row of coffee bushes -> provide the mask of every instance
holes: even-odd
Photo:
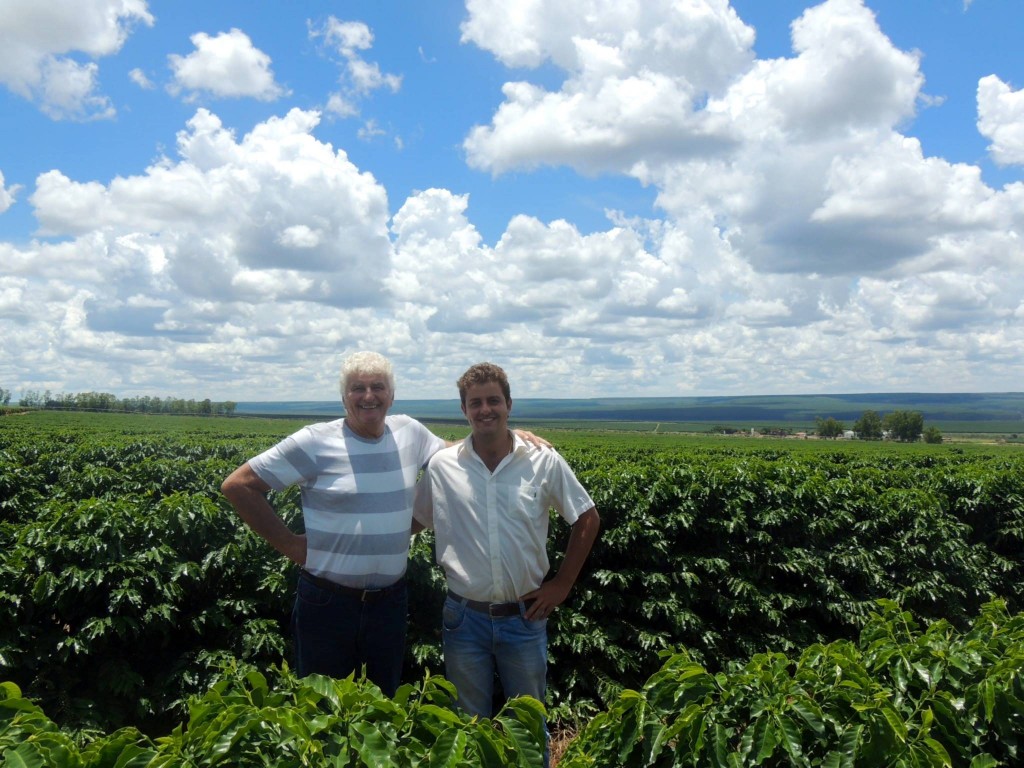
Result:
[[[970,455],[948,448],[821,453],[629,447],[594,439],[562,449],[591,493],[602,516],[603,532],[576,590],[550,622],[550,709],[555,719],[585,719],[605,706],[621,687],[638,688],[660,667],[659,651],[682,648],[713,674],[733,660],[856,637],[879,599],[894,599],[916,616],[965,628],[990,597],[1004,598],[1012,613],[1022,608],[1024,520],[1024,457],[1013,453]],[[170,433],[162,418],[157,431],[35,430],[5,423],[0,433],[0,534],[9,545],[0,550],[0,679],[11,680],[62,726],[108,730],[128,725],[159,735],[181,720],[188,697],[205,693],[231,659],[268,669],[290,656],[287,628],[296,572],[243,527],[218,492],[220,481],[238,464],[276,440],[276,435]],[[406,678],[414,680],[442,672],[439,619],[444,587],[427,533],[413,544],[409,575],[412,594]],[[297,492],[272,498],[291,525],[301,526]],[[568,532],[556,519],[550,553],[556,566]]]
[[[814,766],[967,766],[974,768],[1017,765],[1024,726],[1024,614],[1009,615],[1003,602],[988,603],[964,633],[941,619],[921,629],[912,615],[890,601],[880,601],[857,640],[810,645],[798,654],[762,653],[713,675],[684,651],[671,654],[639,690],[622,690],[566,746],[559,768],[706,766],[714,768]],[[10,683],[0,684],[0,764],[97,768],[188,766],[395,766],[538,766],[544,746],[543,708],[529,698],[509,701],[493,721],[473,719],[453,708],[454,688],[442,678],[425,678],[418,686],[406,685],[390,700],[367,682],[313,676],[300,680],[279,669],[272,684],[254,668],[231,668],[206,694],[190,701],[188,721],[156,741],[130,727],[108,734],[69,735]]]

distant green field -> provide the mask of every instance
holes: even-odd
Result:
[[[839,451],[852,453],[958,451],[983,453],[1020,452],[1024,444],[1002,441],[999,445],[990,440],[948,442],[942,445],[908,444],[851,440],[810,440],[716,435],[697,432],[653,431],[653,425],[625,425],[620,422],[535,423],[523,420],[512,425],[528,429],[547,438],[558,449],[610,446],[679,451],[722,449],[742,451],[829,452]],[[0,430],[35,431],[48,435],[63,430],[73,433],[112,433],[120,435],[147,437],[164,434],[170,439],[185,435],[203,435],[232,439],[258,438],[257,442],[267,446],[309,423],[311,419],[236,417],[207,417],[38,411],[0,418]],[[448,440],[461,439],[469,433],[468,425],[453,423],[435,423],[427,421],[428,428]]]
[[[46,430],[63,429],[70,431],[114,432],[127,435],[160,433],[217,435],[226,437],[237,436],[249,437],[264,434],[271,436],[284,436],[309,423],[309,419],[215,417],[57,411],[40,410],[9,414],[0,418],[0,430],[37,428]]]

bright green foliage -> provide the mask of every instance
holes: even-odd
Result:
[[[1011,613],[1024,609],[1024,454],[971,452],[945,445],[862,443],[838,449],[815,440],[739,449],[732,442],[616,441],[589,435],[558,446],[594,498],[602,518],[602,534],[574,591],[549,621],[549,712],[553,719],[584,720],[625,688],[639,689],[661,664],[658,652],[683,646],[712,675],[734,660],[857,638],[878,599],[894,599],[921,620],[945,620],[962,632],[992,596],[1004,598]],[[99,417],[43,428],[34,415],[0,418],[0,539],[9,545],[0,548],[0,679],[12,680],[63,728],[112,730],[129,724],[154,737],[165,733],[184,716],[184,701],[209,690],[226,658],[268,669],[290,655],[287,624],[293,598],[294,569],[243,526],[219,492],[219,483],[235,466],[297,428],[293,422],[227,422],[237,432],[211,431],[210,421],[164,417]],[[441,668],[440,619],[444,585],[429,532],[415,538],[409,564],[410,618],[405,680],[415,680]],[[297,492],[271,498],[296,530],[302,525]],[[555,520],[550,552],[554,569],[564,549],[568,527]]]
[[[859,439],[868,440],[880,440],[883,436],[883,427],[882,418],[875,410],[865,410],[859,420],[854,423],[853,428]]]
[[[222,658],[236,658],[270,665],[286,654],[286,627],[294,574],[241,527],[219,494],[219,483],[241,460],[238,447],[226,449],[223,441],[118,438],[68,432],[0,444],[0,487],[12,491],[0,497],[0,531],[6,544],[0,555],[0,676],[14,681],[60,722],[83,728],[108,728],[131,724],[159,733],[181,716],[174,704],[209,688]],[[279,505],[293,521],[299,516],[296,498],[284,497]]]
[[[948,620],[963,628],[991,596],[1004,597],[1013,612],[1024,608],[1024,457],[969,457],[954,451],[792,454],[778,451],[607,452],[574,448],[563,452],[595,499],[602,518],[602,535],[589,559],[586,574],[568,604],[555,613],[551,635],[553,706],[577,707],[601,699],[620,685],[636,687],[657,667],[656,651],[682,645],[714,672],[730,659],[745,659],[768,648],[783,651],[857,635],[877,599],[895,599],[920,618]],[[553,556],[565,546],[562,539],[553,546]]]
[[[842,436],[845,430],[845,425],[833,417],[828,417],[823,419],[819,417],[816,421],[815,426],[815,431],[819,437],[830,439],[834,439]]]
[[[923,415],[919,412],[896,410],[884,416],[883,422],[885,429],[889,431],[892,438],[902,441],[913,441],[919,439],[924,429],[924,422]]]
[[[252,669],[243,676],[218,682],[203,698],[191,704],[189,721],[169,736],[158,740],[160,758],[151,765],[240,766],[370,766],[382,768],[417,765],[434,766],[482,765],[487,766],[537,765],[544,745],[543,708],[536,701],[513,700],[493,721],[473,719],[453,709],[454,689],[442,678],[426,678],[419,686],[403,685],[392,700],[384,697],[376,687],[362,680],[337,680],[315,675],[298,681],[287,675],[272,689],[262,675]]]
[[[41,709],[31,702],[22,698],[20,689],[11,682],[2,682],[0,686],[0,764],[14,766],[66,766],[73,768],[83,765],[77,746],[69,736],[61,732],[57,726],[47,718]]]
[[[819,766],[834,767],[989,766],[1018,764],[1019,741],[1024,733],[1024,615],[1008,616],[1003,603],[987,604],[968,632],[958,633],[944,620],[919,631],[909,614],[890,601],[880,601],[880,613],[872,615],[856,644],[846,641],[812,645],[795,658],[779,653],[763,653],[713,676],[685,652],[673,653],[639,691],[625,690],[603,712],[592,719],[567,750],[559,768],[654,766]]]
[[[285,671],[274,686],[252,667],[231,670],[202,697],[190,701],[188,720],[166,736],[152,740],[129,728],[95,738],[83,747],[62,732],[10,682],[0,688],[0,765],[63,766],[70,768],[169,768],[173,766],[241,768],[249,766],[318,766],[455,768],[463,765],[535,767],[540,764],[545,740],[543,707],[533,699],[512,699],[492,721],[474,719],[454,709],[454,689],[442,678],[425,678],[419,686],[403,685],[392,700],[382,695],[379,689],[362,679],[335,680],[317,675],[298,680]]]

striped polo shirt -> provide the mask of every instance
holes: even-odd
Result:
[[[299,485],[307,540],[307,572],[353,588],[370,589],[391,585],[404,575],[408,558],[414,487],[419,470],[434,453],[446,444],[416,420],[404,415],[388,416],[385,421],[385,432],[378,440],[361,437],[348,428],[343,419],[306,426],[248,462],[252,470],[273,489],[280,491],[292,485]]]

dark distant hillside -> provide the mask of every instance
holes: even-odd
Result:
[[[891,393],[815,395],[653,398],[514,399],[513,415],[516,420],[572,422],[578,421],[679,423],[755,427],[777,426],[797,429],[812,426],[817,418],[834,418],[850,426],[868,409],[883,415],[896,410],[920,411],[927,423],[947,431],[1024,432],[1024,392],[1016,393]],[[314,418],[339,417],[344,413],[339,401],[303,401],[299,402],[239,402],[236,411],[239,415],[255,414]],[[398,400],[391,412],[408,414],[427,421],[463,421],[458,399],[445,400]]]
[[[240,402],[236,404],[236,414],[245,415],[280,416],[287,417],[323,416],[340,418],[345,414],[340,399],[335,401],[290,401]]]

